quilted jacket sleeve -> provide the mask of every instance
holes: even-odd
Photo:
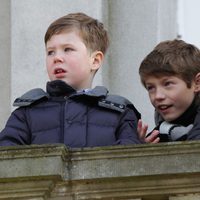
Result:
[[[12,113],[7,122],[5,128],[1,131],[0,136],[0,146],[6,146],[19,145],[23,145],[30,144],[31,139],[30,137],[29,130],[26,118],[26,109],[24,108],[19,108],[12,112]]]
[[[128,108],[127,108],[124,113],[123,113],[121,118],[120,121],[117,131],[116,136],[117,136],[117,140],[116,144],[126,145],[129,144],[138,144],[142,143],[139,138],[137,131],[138,116],[136,115],[135,110]]]

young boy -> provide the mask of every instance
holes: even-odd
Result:
[[[33,89],[14,101],[14,105],[20,107],[11,114],[5,127],[0,134],[0,145],[20,145],[35,144],[58,143],[63,143],[69,147],[87,147],[102,146],[122,144],[133,144],[140,143],[137,134],[137,122],[140,117],[140,115],[134,107],[129,101],[122,97],[114,95],[108,95],[108,90],[104,87],[97,86],[93,89],[91,89],[93,79],[95,74],[102,64],[108,45],[108,37],[102,23],[82,13],[72,13],[58,19],[49,26],[45,35],[46,57],[46,66],[50,80],[47,84],[45,93],[42,89]]]
[[[195,140],[200,139],[200,98],[199,94],[200,88],[200,50],[196,47],[181,40],[174,40],[170,41],[165,41],[160,43],[154,48],[152,52],[147,55],[140,65],[139,72],[143,86],[147,89],[151,103],[155,108],[155,116],[156,128],[149,134],[145,137],[147,130],[147,125],[143,125],[141,119],[138,124],[138,130],[140,137],[144,139],[147,142],[155,143],[160,142],[191,140]]]

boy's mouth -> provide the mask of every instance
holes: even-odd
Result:
[[[55,75],[65,73],[67,72],[65,70],[61,68],[58,68],[54,70],[54,73]]]
[[[161,105],[157,106],[157,109],[161,112],[163,113],[168,111],[172,106],[173,105]]]

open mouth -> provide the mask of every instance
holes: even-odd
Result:
[[[161,105],[157,107],[159,111],[160,110],[162,112],[167,111],[170,107],[171,109],[172,105]]]
[[[56,69],[55,68],[54,73],[55,75],[65,73],[66,71],[64,69],[60,68]]]

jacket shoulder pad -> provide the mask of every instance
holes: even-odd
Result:
[[[43,98],[47,98],[49,97],[48,93],[46,93],[43,89],[39,88],[34,88],[36,89],[33,89],[27,92],[20,97],[15,100],[13,104],[13,106],[23,107],[24,106],[28,106],[39,100]]]
[[[124,112],[125,111],[127,107],[133,110],[137,118],[140,119],[141,117],[141,115],[135,107],[129,100],[124,97],[117,95],[108,95],[104,98],[99,100],[98,104],[99,106],[114,110],[121,112]]]
[[[130,102],[125,98],[121,96],[115,95],[108,95],[104,98],[99,100],[98,104],[99,106],[107,108],[121,112],[124,112],[125,109]]]

